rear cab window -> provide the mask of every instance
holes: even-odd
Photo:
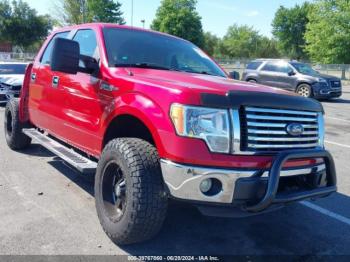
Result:
[[[246,69],[249,70],[257,70],[262,64],[262,62],[254,61],[255,62],[251,62],[247,65]]]

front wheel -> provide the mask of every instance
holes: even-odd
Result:
[[[313,96],[312,91],[312,89],[310,85],[306,84],[303,84],[299,85],[297,89],[297,93],[302,96],[305,97],[309,98]]]
[[[118,138],[108,143],[105,148],[99,161],[95,179],[95,200],[97,212],[100,222],[104,230],[113,242],[119,245],[126,245],[144,241],[149,239],[156,235],[161,228],[166,215],[167,207],[167,197],[165,193],[157,151],[154,146],[143,140],[132,138]]]

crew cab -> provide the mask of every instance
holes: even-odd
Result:
[[[194,204],[204,215],[237,217],[256,215],[282,207],[291,202],[328,196],[336,190],[336,173],[333,159],[324,146],[324,110],[318,101],[302,97],[288,91],[230,79],[228,74],[201,50],[190,42],[170,35],[130,27],[98,23],[67,27],[52,33],[42,47],[33,64],[28,65],[20,99],[10,99],[5,111],[5,131],[7,144],[14,150],[25,149],[34,140],[53,152],[84,174],[95,174],[95,200],[98,217],[105,232],[116,244],[123,245],[144,241],[155,236],[160,229],[166,216],[169,198]]]

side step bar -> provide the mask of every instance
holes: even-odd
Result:
[[[69,164],[74,167],[82,173],[85,174],[94,174],[97,167],[97,163],[81,155],[73,150],[54,140],[42,133],[37,130],[32,128],[33,129],[23,129],[23,133],[30,137],[37,142]]]

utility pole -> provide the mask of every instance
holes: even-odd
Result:
[[[143,28],[145,28],[145,19],[142,19],[141,22],[143,24]]]
[[[80,0],[81,9],[82,17],[82,23],[85,23],[86,19],[85,21],[85,11],[86,13],[85,6],[85,0]]]
[[[131,26],[133,26],[133,22],[134,12],[134,0],[131,0]]]

